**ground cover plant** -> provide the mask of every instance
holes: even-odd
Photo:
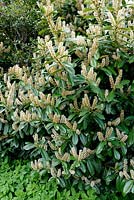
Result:
[[[81,192],[77,192],[72,188],[71,187],[69,191],[65,189],[60,191],[57,184],[55,179],[52,178],[52,179],[48,181],[46,176],[43,180],[36,171],[36,173],[32,172],[29,165],[29,161],[15,160],[11,162],[9,159],[6,159],[0,163],[0,172],[1,176],[0,183],[0,199],[3,200],[64,200],[62,199],[73,200],[79,199],[88,200],[95,200],[97,196],[95,195],[94,191],[90,189],[85,193]]]
[[[108,199],[108,195],[105,196],[101,193],[114,193],[125,198],[132,198],[134,193],[134,159],[133,155],[134,145],[134,83],[133,78],[134,72],[133,68],[134,58],[134,3],[130,1],[115,0],[111,1],[87,0],[83,1],[65,0],[57,0],[38,3],[39,8],[42,13],[41,23],[47,22],[49,29],[49,34],[42,30],[42,37],[38,37],[38,45],[36,50],[33,55],[33,61],[30,67],[16,65],[10,68],[7,73],[2,74],[0,80],[1,91],[0,96],[1,133],[0,140],[1,155],[27,155],[34,160],[31,163],[32,168],[42,174],[49,174],[50,177],[54,177],[63,188],[71,185],[75,188],[81,190],[93,188],[104,198]]]

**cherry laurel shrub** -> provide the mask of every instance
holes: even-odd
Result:
[[[41,20],[46,19],[49,27],[49,34],[43,37],[38,37],[38,43],[37,50],[33,55],[33,61],[31,67],[20,67],[16,65],[12,67],[0,77],[0,122],[1,133],[0,138],[0,147],[2,156],[9,152],[12,153],[20,152],[24,154],[26,150],[33,160],[31,164],[32,168],[42,173],[46,173],[58,180],[62,187],[66,187],[71,184],[81,189],[91,187],[95,188],[97,192],[107,190],[117,192],[124,196],[129,193],[134,194],[134,159],[133,155],[134,145],[134,83],[133,78],[134,72],[133,68],[134,58],[134,24],[133,20],[134,14],[134,5],[133,1],[123,0],[91,0],[80,1],[68,0],[57,0],[53,1],[48,1],[38,4],[42,14]]]

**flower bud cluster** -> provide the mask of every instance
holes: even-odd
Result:
[[[94,154],[95,151],[85,147],[82,149],[80,149],[78,154],[77,155],[77,151],[75,147],[72,147],[70,152],[74,157],[76,159],[79,161],[83,160],[90,156],[90,155]]]

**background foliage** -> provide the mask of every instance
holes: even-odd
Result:
[[[28,1],[17,0],[13,1],[3,1],[3,5],[1,2],[0,11],[0,42],[3,42],[5,49],[9,49],[8,50],[4,50],[0,52],[1,57],[0,62],[0,67],[4,68],[5,71],[10,67],[14,65],[15,64],[20,64],[20,66],[24,65],[29,65],[31,62],[33,51],[34,47],[35,49],[36,39],[38,34],[38,30],[39,28],[38,23],[40,16],[39,10],[36,4],[36,1]]]
[[[58,183],[63,187],[69,187],[71,183],[73,187],[79,188],[79,190],[91,188],[95,188],[97,193],[100,194],[109,191],[124,197],[129,194],[133,196],[134,190],[134,160],[133,156],[134,144],[134,93],[133,68],[134,58],[133,54],[134,40],[134,26],[133,22],[134,10],[134,2],[117,0],[109,1],[73,1],[57,0],[38,3],[41,15],[40,24],[49,27],[38,32],[40,36],[37,40],[37,47],[34,52],[32,62],[30,67],[25,66],[23,67],[16,65],[10,68],[7,73],[3,73],[0,80],[1,84],[0,105],[1,134],[0,141],[1,155],[3,156],[9,153],[13,155],[17,154],[26,155],[24,150],[28,150],[27,155],[36,160],[31,163],[32,168],[38,171],[42,174],[47,174],[57,179]]]

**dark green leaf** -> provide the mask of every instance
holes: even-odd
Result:
[[[86,171],[86,167],[84,163],[82,162],[81,161],[80,168],[84,174]]]
[[[0,132],[2,129],[2,122],[0,122]]]
[[[60,129],[61,133],[66,133],[67,129],[63,126],[65,125],[60,125]]]
[[[93,92],[97,94],[101,93],[101,91],[97,84],[95,82],[91,81],[90,82],[89,84],[92,91]]]
[[[88,119],[86,118],[84,118],[83,123],[83,130],[86,130],[88,126]]]
[[[95,117],[94,120],[96,121],[100,128],[104,129],[105,128],[105,124],[104,121],[97,117]]]
[[[94,168],[97,173],[100,173],[103,167],[101,161],[98,159],[93,159],[92,162],[92,164]]]
[[[119,160],[120,158],[120,154],[115,148],[114,151],[114,156],[116,160]]]
[[[60,183],[61,187],[65,188],[66,184],[64,178],[59,178]]]
[[[90,113],[86,111],[87,112],[81,112],[79,116],[82,116],[78,122],[78,124],[84,121],[84,120],[89,118],[89,115]],[[85,122],[87,125],[86,121]],[[84,113],[85,113],[85,114],[84,115]]]
[[[131,130],[129,133],[127,141],[128,146],[130,146],[134,145],[134,130]]]
[[[105,118],[103,114],[98,112],[96,112],[95,115],[96,116],[100,119],[103,120],[105,120]]]
[[[92,164],[92,161],[88,160],[87,161],[87,167],[89,171],[92,176],[96,173],[95,172],[94,168]]]
[[[134,63],[134,55],[132,56],[130,56],[129,59],[129,63]]]
[[[43,160],[44,158],[46,161],[50,159],[49,158],[47,151],[46,153],[46,149],[45,151],[42,147],[40,150]]]
[[[79,169],[76,170],[76,176],[77,174],[80,178],[82,175],[82,171]]]
[[[83,145],[85,146],[87,143],[87,139],[85,135],[81,133],[80,135],[80,139]]]
[[[53,127],[53,123],[47,123],[49,124],[45,125],[45,128],[48,130],[52,128]]]
[[[119,176],[118,176],[116,180],[116,187],[118,192],[122,192],[125,184],[125,180],[123,179]]]
[[[69,75],[69,80],[72,86],[74,86],[74,75],[70,74]]]
[[[127,151],[127,148],[123,142],[123,145],[121,146],[122,154],[125,155],[126,155]]]
[[[96,154],[100,154],[104,148],[104,147],[106,144],[106,142],[104,141],[102,142],[98,145],[98,146],[96,150]]]
[[[103,70],[107,76],[113,75],[111,74],[113,73],[109,70],[105,68],[101,68],[102,72]]]
[[[107,101],[110,102],[114,100],[115,96],[115,92],[112,90],[107,97]]]

